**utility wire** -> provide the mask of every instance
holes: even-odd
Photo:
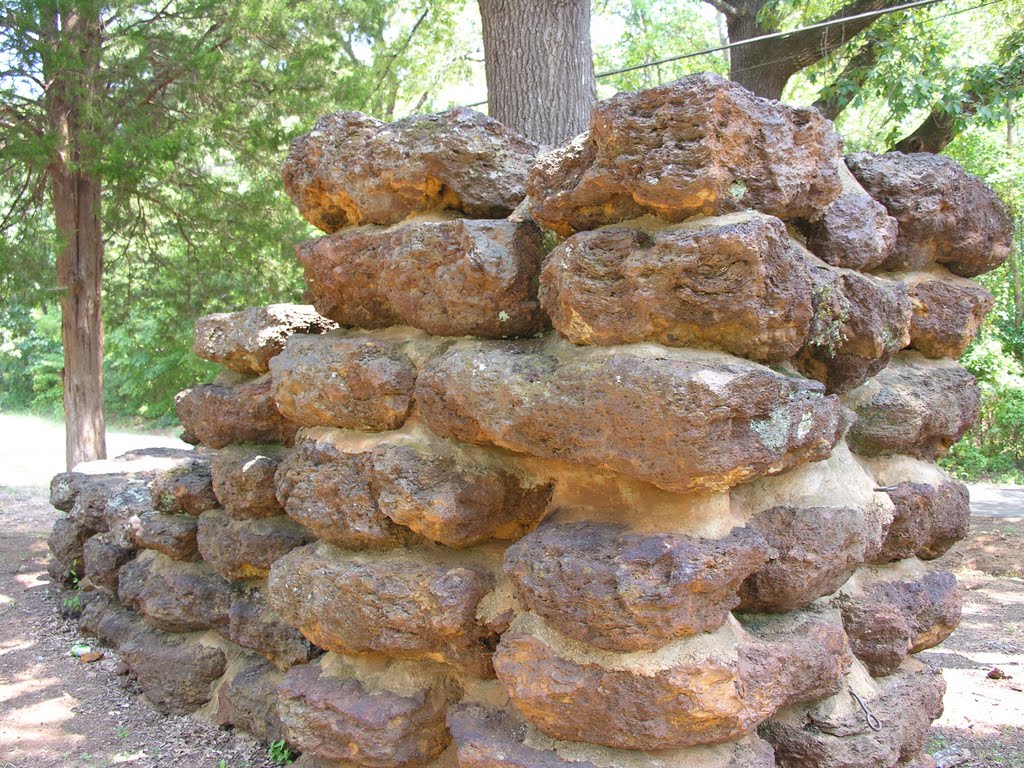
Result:
[[[846,24],[854,20],[880,16],[920,7],[924,7],[947,1],[945,0],[914,0],[913,2],[818,23],[795,29],[758,36],[714,47],[677,55],[618,69],[597,73],[594,79],[601,79],[616,75],[695,57],[711,54],[771,39],[776,39],[811,30]],[[988,0],[985,2],[952,12],[936,18],[945,18],[999,3],[1007,0]],[[793,57],[783,57],[779,59],[757,65],[751,69],[778,63]],[[463,106],[471,108],[486,105],[488,101],[485,100]]]

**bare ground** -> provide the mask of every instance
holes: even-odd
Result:
[[[160,715],[145,704],[111,650],[100,662],[85,665],[70,655],[70,648],[79,639],[75,623],[59,618],[62,595],[49,581],[45,571],[47,533],[57,515],[39,489],[0,488],[0,715],[0,768],[97,768],[122,765],[137,768],[268,768],[266,749],[243,736],[191,718]],[[944,714],[933,729],[929,750],[940,758],[940,768],[967,766],[974,768],[1024,768],[1024,578],[1024,517],[974,518],[970,536],[941,560],[957,571],[964,590],[965,606],[961,627],[941,646],[920,655],[942,668],[948,686]],[[989,679],[991,670],[1000,669],[1004,678]]]

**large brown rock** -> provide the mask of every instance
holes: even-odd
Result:
[[[795,109],[761,98],[718,75],[704,73],[640,92],[621,93],[594,106],[589,131],[563,147],[541,156],[529,175],[528,190],[534,217],[543,225],[564,236],[648,214],[678,222],[697,214],[715,215],[751,208],[782,218],[813,218],[841,193],[841,181],[837,168],[842,143],[829,122],[813,109]]]
[[[185,515],[148,514],[141,517],[132,532],[132,541],[138,547],[157,551],[175,560],[190,561],[200,560],[197,539],[198,521],[196,517]]]
[[[216,721],[223,726],[230,726],[250,734],[260,741],[268,742],[282,739],[282,728],[277,709],[278,687],[283,677],[282,672],[255,655],[247,655],[242,667],[219,687],[217,704]]]
[[[898,673],[877,682],[861,674],[851,688],[817,704],[787,709],[760,728],[760,734],[774,746],[777,765],[782,768],[877,768],[914,767],[927,764],[914,762],[925,745],[931,722],[941,714],[945,685],[940,671],[915,662],[906,662]],[[880,723],[882,729],[875,731],[870,728],[864,713],[851,694],[857,694]]]
[[[189,462],[157,474],[150,484],[149,489],[153,507],[156,511],[165,513],[198,515],[219,505],[213,489],[211,470],[211,459],[209,455],[196,453]]]
[[[464,703],[450,710],[447,722],[457,749],[459,768],[627,768],[638,765],[648,768],[775,768],[775,763],[770,745],[755,736],[718,746],[643,752],[613,750],[585,744],[560,742],[543,736],[532,730],[514,710],[489,708],[473,703]]]
[[[358,228],[299,244],[296,253],[305,270],[310,297],[319,311],[344,325],[372,328],[406,324],[440,336],[472,335],[493,338],[528,336],[544,329],[548,322],[537,301],[537,280],[542,258],[539,228],[531,221],[457,219],[410,223],[398,229]]]
[[[260,590],[254,590],[233,602],[229,611],[228,628],[220,630],[229,640],[242,647],[257,652],[280,669],[285,670],[297,664],[305,663],[320,653],[319,649],[309,643],[298,630],[286,624],[268,604]]]
[[[342,677],[329,674],[321,663],[292,667],[279,684],[279,714],[288,742],[303,751],[328,760],[350,761],[365,768],[402,768],[422,765],[445,750],[451,740],[445,724],[445,712],[449,693],[443,684],[409,687],[404,691],[377,688],[354,677]]]
[[[750,515],[750,526],[764,537],[772,553],[769,559],[745,581],[740,591],[742,611],[785,612],[805,606],[820,597],[834,593],[864,562],[877,556],[892,518],[892,505],[883,493],[875,492],[873,480],[852,457],[845,447],[839,446],[827,461],[806,465],[784,476],[762,479],[732,492],[733,508]]]
[[[227,666],[226,656],[220,647],[206,643],[195,635],[170,635],[147,627],[131,635],[119,648],[119,655],[134,674],[147,699],[157,710],[166,714],[189,714],[209,701],[213,693],[212,684],[224,674]]]
[[[881,488],[886,492],[894,506],[894,516],[881,550],[871,562],[882,563],[914,557],[930,561],[940,556],[968,534],[970,514],[968,489],[965,485],[953,479],[936,465],[905,457],[864,460]]]
[[[913,314],[910,332],[910,346],[930,358],[958,358],[974,338],[986,316],[994,304],[994,297],[978,283],[953,276],[937,268],[927,272],[910,273],[899,277],[908,285],[913,308]]]
[[[93,536],[85,542],[82,555],[84,562],[84,573],[93,586],[109,590],[113,594],[117,594],[118,584],[118,570],[135,556],[135,549],[122,547],[115,543],[110,533],[101,533]]]
[[[846,392],[862,384],[885,367],[896,353],[909,344],[912,309],[907,287],[899,282],[864,275],[854,271],[824,268],[815,268],[812,300],[814,313],[808,342],[793,361],[800,372],[825,384],[829,392]]]
[[[909,560],[899,564],[862,569],[843,589],[838,600],[843,616],[843,623],[855,654],[876,677],[893,674],[909,653],[916,653],[941,643],[959,625],[962,603],[954,575],[947,571],[927,569],[916,561]]]
[[[905,352],[896,356],[890,365],[865,384],[848,394],[844,403],[855,411],[856,418],[847,436],[847,442],[856,453],[869,457],[902,454],[932,460],[943,455],[978,419],[980,408],[980,393],[973,376],[955,362],[943,360],[928,360],[917,353]]]
[[[155,472],[168,469],[191,460],[194,454],[190,449],[149,448],[131,451],[114,458],[80,463],[72,471],[55,474],[50,483],[50,503],[59,510],[69,512],[82,490],[90,486],[102,486],[109,489],[97,495],[110,497],[115,487],[130,480],[149,481]]]
[[[221,448],[233,443],[291,443],[298,427],[280,413],[274,400],[272,380],[268,374],[235,386],[212,384],[199,386],[179,393],[176,399],[177,415],[187,433],[213,448]]]
[[[215,571],[228,580],[262,579],[268,575],[273,562],[288,552],[313,540],[312,533],[286,515],[253,520],[235,520],[222,509],[206,511],[199,519],[197,538],[199,550],[203,558]]]
[[[536,145],[509,130],[496,121],[470,109],[460,108],[438,114],[416,115],[388,124],[357,112],[340,112],[319,118],[312,132],[293,141],[282,174],[286,191],[308,222],[329,233],[347,226],[365,224],[394,224],[417,212],[448,209],[458,211],[471,218],[503,218],[513,211],[525,197],[524,182],[536,153]]]
[[[532,528],[545,513],[552,494],[552,483],[533,482],[516,473],[514,464],[503,465],[485,459],[472,449],[433,441],[423,445],[379,444],[371,453],[372,486],[377,490],[377,504],[382,514],[423,537],[454,548],[468,547],[492,539],[517,539]]]
[[[183,563],[148,550],[122,567],[119,573],[118,596],[122,603],[140,613],[151,626],[169,632],[187,632],[213,628],[226,624],[232,600],[230,585],[205,563]]]
[[[837,691],[850,662],[845,636],[835,621],[813,620],[798,622],[784,635],[766,641],[752,637],[732,622],[714,633],[675,641],[654,652],[611,654],[562,637],[531,614],[521,614],[502,637],[493,664],[517,709],[541,732],[558,740],[586,742],[619,749],[655,750],[731,741],[748,734],[782,705],[821,698]]]
[[[206,315],[196,320],[193,350],[198,357],[218,363],[238,372],[259,374],[267,372],[269,359],[281,352],[288,337],[295,333],[320,334],[337,327],[334,323],[316,313],[311,305],[275,304],[264,307],[251,308],[236,312]]]
[[[274,479],[277,468],[286,454],[285,449],[273,446],[262,446],[258,448],[247,446],[236,446],[223,449],[214,456],[211,467],[213,488],[220,505],[235,519],[251,519],[273,517],[283,513],[283,509],[277,498]]]
[[[882,155],[863,152],[847,156],[846,164],[860,183],[873,198],[882,203],[899,224],[895,249],[881,267],[892,272],[920,269],[934,263],[942,264],[958,276],[971,277],[998,267],[1009,255],[1012,243],[1012,224],[1008,211],[993,191],[977,178],[968,174],[952,158],[930,153],[907,154],[892,152]]]
[[[347,553],[319,543],[295,550],[274,563],[266,590],[271,605],[286,623],[298,628],[314,644],[326,650],[348,653],[380,652],[394,658],[440,660],[483,676],[490,676],[491,663],[490,654],[501,628],[490,626],[476,615],[481,602],[494,586],[493,573],[470,560],[449,558],[440,553],[419,554],[403,551],[378,555]]]
[[[412,395],[418,371],[400,343],[384,338],[356,334],[349,336],[335,332],[320,337],[292,336],[282,353],[271,361],[274,396],[278,409],[287,419],[304,426],[331,426],[369,431],[394,430],[403,424],[412,407]]]
[[[554,249],[546,260],[541,279],[541,302],[559,333],[574,343],[608,345],[652,341],[670,346],[692,346],[716,348],[762,362],[778,362],[794,356],[808,337],[812,315],[810,271],[803,257],[794,247],[782,222],[770,216],[742,214],[703,220],[672,228],[652,231],[637,228],[615,227],[576,234]]]
[[[47,571],[53,581],[66,586],[75,586],[84,575],[84,544],[94,534],[91,529],[63,515],[56,520],[49,534],[47,541],[50,557],[47,566]]]
[[[671,491],[720,490],[765,474],[786,471],[803,462],[824,459],[840,436],[843,425],[838,400],[823,396],[821,384],[784,376],[766,368],[728,356],[656,347],[578,348],[551,340],[544,342],[460,342],[429,364],[417,381],[416,398],[429,427],[439,435],[474,444],[489,444],[540,457],[568,460],[630,475]]]
[[[113,543],[126,548],[135,548],[139,546],[135,540],[136,534],[144,520],[155,515],[152,496],[149,488],[139,482],[128,482],[107,499],[103,514],[107,530],[111,533]]]
[[[739,602],[737,592],[743,580],[767,560],[768,549],[760,535],[749,528],[736,528],[720,540],[666,533],[638,532],[618,522],[560,522],[552,519],[518,542],[506,552],[505,570],[514,583],[518,597],[525,606],[565,636],[605,649],[617,651],[653,650],[678,637],[719,629]]]

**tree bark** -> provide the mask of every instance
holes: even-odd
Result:
[[[590,40],[590,0],[479,0],[482,23],[490,116],[540,144],[557,145],[587,129],[591,105],[597,99]]]
[[[100,215],[101,180],[90,168],[93,143],[88,140],[87,114],[90,103],[97,95],[98,51],[101,41],[99,19],[92,4],[85,3],[77,7],[63,7],[54,14],[52,31],[56,68],[44,73],[47,80],[46,110],[49,126],[58,144],[49,172],[56,228],[62,243],[57,258],[57,281],[61,290],[64,400],[66,433],[66,459],[68,470],[80,462],[106,458],[102,363],[103,359],[102,280],[104,254]]]

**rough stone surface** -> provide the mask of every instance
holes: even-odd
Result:
[[[218,507],[218,502],[212,485],[211,459],[208,455],[198,454],[188,463],[160,473],[155,476],[149,487],[154,509],[159,512],[198,515],[207,510]]]
[[[107,511],[112,502],[115,507],[123,503],[130,503],[147,498],[144,481],[121,477],[104,476],[93,481],[81,485],[67,514],[68,518],[74,521],[90,532],[100,532],[109,530],[110,516]]]
[[[273,517],[283,513],[283,509],[277,498],[274,480],[276,470],[286,453],[282,448],[270,446],[257,448],[246,446],[232,446],[217,452],[212,461],[212,472],[213,488],[220,505],[235,519],[249,519]]]
[[[808,342],[793,361],[800,372],[825,384],[829,392],[846,392],[862,384],[885,367],[896,353],[909,344],[912,307],[906,286],[899,282],[863,275],[855,271],[819,268],[814,270],[813,305],[814,313]]]
[[[381,513],[396,523],[407,527],[417,534],[450,547],[460,548],[474,545],[490,539],[517,539],[533,527],[544,514],[552,493],[552,483],[532,484],[502,467],[472,460],[472,450],[462,448],[456,453],[421,449],[417,447],[382,443],[371,454],[372,485],[377,489],[377,504]]]
[[[104,507],[103,516],[114,543],[124,548],[138,548],[135,538],[143,520],[155,515],[152,496],[149,488],[141,482],[132,481],[121,486],[108,498]]]
[[[640,763],[647,768],[775,768],[772,750],[767,743],[754,736],[726,745],[641,753],[620,751],[578,743],[564,743],[549,739],[533,732],[513,710],[487,708],[478,704],[466,703],[453,708],[448,714],[448,723],[457,751],[459,768],[629,768]]]
[[[206,511],[199,519],[197,539],[199,550],[203,558],[217,573],[229,580],[261,579],[266,577],[273,562],[296,547],[309,543],[313,538],[309,531],[286,515],[254,520],[235,520],[222,509]]]
[[[259,653],[282,670],[286,670],[292,666],[306,662],[318,655],[319,650],[308,642],[298,630],[286,624],[268,604],[260,591],[256,591],[234,601],[229,611],[229,620],[226,637],[238,645]]]
[[[808,249],[828,264],[838,267],[864,271],[869,271],[879,268],[888,258],[896,243],[898,222],[888,214],[884,206],[874,200],[857,186],[844,191],[816,220],[799,222],[800,228],[806,236]]]
[[[544,329],[548,322],[537,301],[537,280],[542,258],[539,228],[531,221],[457,219],[448,221],[415,222],[396,229],[358,228],[299,244],[297,254],[304,268],[310,295],[319,311],[344,325],[371,328],[406,324],[439,336],[473,335],[494,338],[528,336]]]
[[[1007,210],[993,191],[977,178],[966,173],[953,159],[937,154],[892,152],[880,155],[865,152],[847,156],[846,164],[868,193],[883,205],[899,223],[896,245],[882,268],[893,272],[920,269],[933,263],[942,264],[957,275],[971,277],[998,267],[1010,253],[1012,241],[1012,224]]]
[[[944,640],[959,624],[962,602],[953,574],[945,571],[929,571],[909,560],[909,564],[863,569],[843,590],[839,600],[843,616],[843,623],[855,654],[876,677],[892,674],[909,654],[930,648]]]
[[[563,147],[541,156],[529,175],[528,192],[535,219],[563,236],[648,214],[677,222],[697,214],[714,215],[752,208],[782,218],[812,218],[841,193],[842,184],[837,168],[842,143],[827,121],[814,109],[793,109],[778,102],[759,98],[743,88],[714,74],[697,74],[647,91],[623,93],[594,105],[589,131]]]
[[[197,541],[198,518],[188,515],[149,514],[140,518],[137,528],[133,531],[132,540],[138,547],[157,551],[173,559],[183,561],[194,561],[200,559]]]
[[[963,484],[949,477],[935,485],[927,482],[902,481],[885,490],[895,507],[894,517],[882,548],[872,562],[884,563],[912,557],[929,560],[939,557],[968,534],[970,512],[968,488]]]
[[[476,617],[480,601],[493,587],[493,575],[482,567],[462,562],[445,563],[438,552],[429,556],[404,552],[374,556],[347,553],[319,544],[297,549],[275,562],[266,589],[271,606],[289,624],[300,629],[312,643],[327,650],[345,653],[379,652],[395,658],[440,660],[483,676],[491,676],[491,652],[501,628],[490,627]]]
[[[274,400],[271,376],[265,376],[234,386],[212,384],[199,386],[179,393],[176,399],[177,415],[186,432],[199,441],[214,448],[221,448],[233,443],[291,443],[297,430],[297,425],[287,420],[278,410]]]
[[[293,336],[282,353],[271,361],[274,397],[281,413],[291,421],[304,426],[330,426],[370,431],[394,430],[401,426],[411,410],[413,389],[418,370],[399,344],[387,339],[356,335],[348,336],[332,333],[321,337]]]
[[[819,704],[787,710],[761,727],[760,733],[774,746],[777,765],[781,768],[890,768],[919,765],[914,762],[925,745],[931,722],[941,714],[945,685],[940,671],[910,661],[896,674],[875,683],[864,682],[858,694],[884,726],[877,733],[867,726],[863,712],[847,690]]]
[[[490,118],[464,107],[433,115],[416,115],[388,125],[359,112],[340,112],[320,118],[311,133],[294,140],[282,170],[285,189],[305,219],[328,234],[346,226],[365,224],[394,224],[419,211],[452,209],[472,218],[505,218],[525,198],[524,181],[536,154],[536,146]]]
[[[608,345],[652,341],[669,346],[712,347],[762,362],[777,362],[793,357],[809,336],[812,311],[810,270],[790,241],[784,223],[770,216],[735,215],[708,219],[669,229],[650,231],[635,228],[617,227],[576,234],[554,249],[546,260],[541,279],[541,302],[559,333],[574,343]]]
[[[679,637],[718,629],[739,602],[737,592],[743,580],[767,560],[768,549],[760,535],[749,528],[736,528],[720,541],[680,535],[633,532],[621,524],[606,522],[547,522],[507,550],[505,567],[523,604],[563,635],[612,651],[651,650]]]
[[[461,342],[429,364],[417,382],[416,397],[428,425],[437,434],[473,444],[489,444],[545,458],[558,458],[627,474],[671,491],[720,490],[763,474],[783,472],[803,462],[825,458],[844,428],[836,398],[824,397],[819,384],[786,377],[758,365],[721,355],[655,348],[575,348],[563,343],[519,342],[481,343]]]
[[[619,749],[651,750],[726,742],[748,734],[782,705],[821,698],[837,691],[850,662],[842,627],[827,621],[808,621],[786,635],[769,641],[757,640],[729,624],[714,634],[679,640],[651,654],[616,655],[590,648],[560,636],[528,614],[522,614],[502,637],[493,663],[517,709],[540,731],[559,740],[582,741]]]
[[[122,603],[143,615],[147,622],[158,629],[170,632],[186,632],[209,629],[226,624],[232,599],[229,584],[204,563],[181,563],[154,552],[145,552],[122,567],[119,573],[118,596]]]
[[[102,591],[82,593],[83,610],[79,622],[79,629],[85,636],[96,637],[111,647],[118,648],[136,633],[147,628],[141,618],[121,605],[114,596]]]
[[[226,656],[219,647],[203,644],[195,635],[177,636],[147,628],[133,634],[119,648],[119,654],[134,674],[148,701],[158,710],[167,714],[190,714],[211,699],[212,684],[223,675],[226,669]]]
[[[245,731],[261,741],[271,742],[282,738],[282,728],[277,709],[278,688],[283,676],[281,672],[261,658],[252,655],[247,658],[243,667],[219,688],[216,719],[221,726],[230,726]]]
[[[910,346],[930,358],[958,358],[974,338],[986,316],[994,304],[994,297],[980,285],[974,282],[936,271],[924,273],[911,273],[900,278],[908,284],[913,308],[913,314],[910,332]]]
[[[856,453],[869,457],[903,454],[932,460],[944,454],[952,444],[958,441],[979,416],[980,394],[974,376],[952,361],[929,361],[918,354],[905,352],[895,357],[893,363],[868,382],[848,395],[845,404],[854,410],[857,417],[847,436],[847,442]]]
[[[96,499],[104,499],[109,496],[119,487],[124,485],[129,479],[122,474],[108,474],[96,475],[72,471],[59,473],[51,479],[50,488],[50,504],[60,511],[70,512],[79,498],[84,493]]]
[[[83,560],[85,543],[93,533],[80,523],[63,516],[56,520],[47,539],[50,557],[47,567],[48,573],[55,582],[67,586],[75,584],[84,574]]]
[[[193,350],[198,357],[215,362],[242,373],[267,373],[269,359],[282,351],[286,339],[295,333],[320,334],[337,327],[335,323],[319,315],[309,305],[275,304],[264,307],[249,308],[238,312],[210,314],[196,319]]]
[[[443,752],[451,739],[445,726],[446,692],[440,688],[423,688],[405,693],[370,688],[357,679],[333,677],[323,673],[320,664],[294,666],[284,677],[279,687],[279,712],[288,742],[303,751],[324,759],[351,760],[367,768],[396,768],[421,765]]]
[[[116,595],[118,586],[118,570],[135,556],[135,550],[118,546],[110,533],[102,533],[93,536],[85,542],[83,550],[84,573],[94,587],[105,588]]]

